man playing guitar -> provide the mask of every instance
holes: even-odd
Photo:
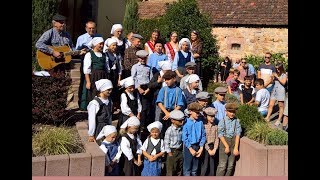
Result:
[[[65,46],[67,45],[71,50],[75,50],[70,36],[68,32],[65,31],[65,23],[66,17],[63,16],[59,14],[57,14],[53,16],[52,22],[53,28],[50,29],[43,33],[36,43],[36,48],[40,51],[44,53],[49,54],[56,58],[56,59],[60,59],[64,58],[62,53],[58,51],[56,51],[52,48],[49,47],[52,46]],[[50,74],[53,72],[57,73],[60,72],[64,73],[65,69],[65,63],[61,63],[51,69],[48,69]],[[80,55],[85,54],[87,50],[83,49],[82,49],[80,53]]]

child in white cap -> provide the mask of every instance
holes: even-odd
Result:
[[[85,80],[84,84],[86,88],[88,91],[87,98],[87,102],[89,102],[96,96],[98,92],[94,84],[94,82],[95,82],[101,79],[106,79],[107,77],[106,65],[107,61],[106,55],[102,52],[103,48],[103,45],[104,41],[102,37],[94,37],[88,44],[88,46],[92,48],[85,56],[84,59],[83,71],[85,75]]]
[[[120,171],[119,167],[119,163],[122,152],[120,148],[120,144],[116,141],[117,133],[116,127],[115,127],[111,125],[105,125],[97,137],[97,140],[104,138],[100,146],[100,149],[106,154],[105,159],[105,176],[119,176]]]
[[[174,110],[170,112],[171,126],[166,130],[164,140],[165,148],[167,153],[166,168],[166,176],[181,176],[182,174],[183,158],[182,149],[183,151],[182,132],[182,127],[185,117],[183,112],[179,110]]]
[[[120,24],[114,24],[112,27],[110,32],[111,36],[111,37],[106,40],[111,39],[112,39],[116,40],[117,44],[117,54],[119,54],[119,52],[122,57],[124,56],[125,46],[125,42],[124,44],[122,34],[123,30],[123,26]],[[103,52],[106,52],[107,47],[108,49],[107,41],[105,41],[104,45]]]
[[[155,121],[147,126],[147,128],[150,133],[149,137],[145,140],[143,144],[141,149],[144,156],[145,157],[144,162],[144,166],[142,171],[141,176],[160,176],[161,174],[161,157],[164,155],[165,151],[164,147],[164,143],[162,139],[160,139],[160,133],[162,129],[162,125],[159,121]]]
[[[216,108],[208,107],[204,109],[204,117],[205,115],[204,122],[204,126],[206,133],[206,142],[204,148],[204,152],[199,161],[201,169],[200,176],[214,176],[215,172],[214,173],[215,167],[215,160],[214,162],[216,152],[218,148],[219,144],[219,140],[217,132],[218,132],[218,126],[214,123],[215,115],[217,112]]]
[[[137,133],[139,129],[140,124],[140,120],[135,116],[132,116],[129,118],[120,126],[121,130],[120,129],[121,141],[120,146],[123,153],[121,159],[123,167],[119,168],[122,169],[121,175],[128,176],[139,176],[140,174],[139,166],[143,165],[142,164],[141,157],[141,149],[142,143],[138,134]]]
[[[87,107],[88,113],[88,124],[89,128],[88,133],[89,137],[88,141],[91,142],[95,142],[98,134],[102,129],[105,125],[111,125],[112,123],[112,101],[110,97],[113,87],[113,86],[110,80],[106,79],[101,79],[95,82],[96,88],[100,93],[91,101],[90,102]]]
[[[118,121],[117,129],[119,129],[120,125],[126,121],[129,117],[135,116],[139,119],[140,119],[140,115],[142,108],[139,95],[135,90],[135,85],[134,80],[131,76],[120,81],[120,85],[125,88],[125,90],[121,95],[120,106],[121,110],[121,114]]]
[[[186,89],[183,89],[183,93],[185,97],[187,105],[193,102],[195,102],[197,101],[196,96],[196,94],[200,92],[199,87],[199,83],[200,79],[198,75],[194,74],[190,74],[185,80],[185,81],[187,84],[187,85]]]

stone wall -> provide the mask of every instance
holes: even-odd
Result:
[[[234,61],[238,58],[244,57],[249,54],[263,56],[265,52],[270,51],[268,52],[275,53],[288,53],[288,28],[251,28],[239,27],[235,28],[223,27],[214,27],[211,32],[213,36],[217,39],[217,44],[219,47],[219,55],[223,57],[228,56]],[[236,47],[232,47],[233,43]],[[240,48],[236,44],[240,44]]]

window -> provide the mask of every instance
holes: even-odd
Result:
[[[232,43],[234,44],[231,44],[231,49],[234,50],[240,50],[241,46],[241,44],[236,43]]]

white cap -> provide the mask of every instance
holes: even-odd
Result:
[[[166,61],[159,61],[158,64],[162,71],[163,70],[171,70],[172,68],[172,63],[168,60],[164,60]]]
[[[128,77],[120,81],[120,84],[121,86],[126,88],[135,84],[134,81],[134,80],[131,76],[129,77]]]
[[[96,88],[99,92],[105,91],[105,90],[113,88],[112,82],[110,80],[106,79],[101,79],[95,82]]]
[[[88,44],[89,47],[93,47],[102,42],[104,42],[103,38],[101,37],[94,37]]]
[[[158,128],[161,133],[161,131],[163,126],[161,122],[160,121],[156,121],[152,123],[147,126],[148,131],[151,132],[152,128]]]
[[[111,29],[111,32],[109,33],[113,34],[115,30],[120,29],[122,30],[123,28],[121,24],[114,24]]]
[[[196,82],[196,81],[200,80],[199,76],[196,74],[192,74],[190,75],[186,78],[185,82],[190,83]]]
[[[132,116],[126,120],[120,127],[122,129],[124,129],[129,126],[140,126],[140,121],[136,116]]]
[[[102,137],[106,137],[111,134],[115,132],[117,132],[117,130],[115,126],[109,125],[104,126],[103,128],[98,135],[96,139],[97,140],[101,139]]]
[[[187,42],[189,49],[191,49],[191,43],[189,39],[187,38],[182,38],[179,42],[178,47],[179,45],[179,49],[181,49],[182,45],[182,43]]]
[[[169,117],[172,119],[179,120],[183,120],[185,116],[185,114],[180,110],[173,110],[172,112],[171,110]]]

